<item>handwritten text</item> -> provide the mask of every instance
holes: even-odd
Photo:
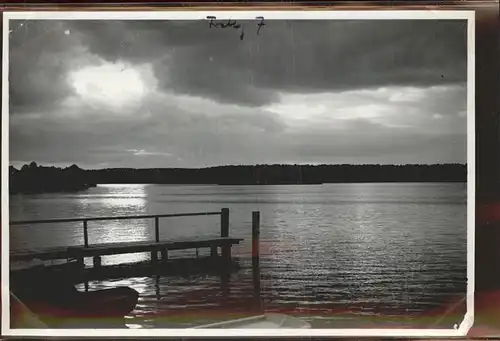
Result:
[[[208,16],[205,18],[209,20],[209,28],[232,28],[238,30],[240,30],[240,40],[243,40],[244,38],[245,33],[243,24],[238,24],[235,20],[229,19],[226,21],[221,22],[216,20],[218,19],[214,16]],[[257,25],[257,29],[256,34],[259,35],[262,27],[266,25],[264,22],[264,17],[260,16],[254,19],[259,20],[259,21]]]

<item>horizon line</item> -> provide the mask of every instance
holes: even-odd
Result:
[[[159,170],[170,169],[199,170],[229,167],[247,167],[270,166],[307,166],[311,167],[326,166],[351,166],[355,167],[364,166],[399,166],[397,167],[406,166],[445,166],[454,165],[467,166],[467,162],[463,163],[459,162],[437,163],[386,163],[382,164],[378,163],[365,163],[361,164],[339,163],[338,164],[332,163],[299,163],[295,164],[289,163],[267,163],[245,164],[231,164],[196,167],[140,167],[142,168],[134,167],[118,167],[96,168],[82,168],[75,163],[67,165],[66,167],[62,166],[47,165],[39,164],[34,161],[38,167],[66,169],[76,165],[80,170],[93,171],[119,169],[140,170]],[[12,167],[17,170],[21,170],[25,166],[29,166],[32,162],[24,164],[19,168],[9,164],[9,168]]]

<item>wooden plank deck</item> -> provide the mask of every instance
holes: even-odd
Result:
[[[159,242],[153,241],[141,241],[114,243],[108,243],[94,244],[87,246],[53,247],[45,248],[34,250],[14,250],[10,251],[10,261],[27,261],[35,259],[46,260],[53,260],[73,258],[96,257],[121,254],[147,252],[194,249],[203,248],[209,248],[213,249],[219,247],[230,247],[244,240],[240,238],[224,237],[214,237],[210,238],[196,238],[177,240],[168,240]]]

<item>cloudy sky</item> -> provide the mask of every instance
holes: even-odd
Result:
[[[287,163],[425,163],[466,162],[466,118],[467,24],[463,20],[388,21],[268,21],[259,34],[255,34],[256,22],[245,22],[245,36],[242,41],[235,29],[210,29],[205,21],[45,21],[10,21],[10,161],[15,166],[34,160],[40,164],[64,166],[75,163],[85,168],[126,167],[199,167],[226,164]]]

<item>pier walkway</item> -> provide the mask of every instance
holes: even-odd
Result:
[[[151,258],[153,262],[158,260],[158,253],[161,253],[161,260],[168,260],[168,250],[181,250],[207,248],[211,249],[211,256],[216,257],[220,254],[217,249],[221,248],[221,257],[230,261],[232,246],[240,243],[243,239],[229,237],[229,209],[225,208],[218,212],[188,213],[133,216],[98,217],[42,220],[28,221],[11,221],[9,225],[51,224],[73,222],[82,222],[84,237],[83,246],[67,246],[44,248],[29,250],[10,250],[10,261],[26,261],[37,259],[45,261],[67,259],[68,261],[75,260],[84,264],[84,258],[92,257],[94,261],[94,267],[99,267],[101,263],[101,256],[145,252],[151,253]],[[93,221],[120,220],[129,220],[132,219],[154,219],[155,231],[155,241],[139,241],[112,243],[88,244],[88,222]],[[220,231],[220,236],[203,238],[199,237],[177,240],[168,240],[160,241],[160,218],[196,216],[210,216],[219,214],[221,218]]]

